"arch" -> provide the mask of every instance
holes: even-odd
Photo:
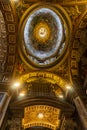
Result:
[[[54,84],[57,84],[62,90],[66,91],[66,87],[68,83],[69,84],[70,83],[59,76],[50,72],[45,72],[47,71],[43,72],[45,71],[33,71],[35,72],[30,72],[21,76],[20,78],[19,76],[19,81],[24,82],[30,82],[35,80],[35,79],[40,77],[41,78],[45,79],[50,82]]]

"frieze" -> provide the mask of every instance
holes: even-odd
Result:
[[[24,112],[24,117],[22,123],[22,124],[24,128],[28,128],[32,126],[42,126],[53,129],[53,130],[57,128],[59,128],[60,124],[60,118],[59,120],[60,116],[60,111],[61,113],[60,109],[55,108],[50,106],[44,105],[33,105],[35,106],[25,107]],[[42,115],[42,118],[39,118],[39,114]]]
[[[61,87],[61,89],[65,90],[66,92],[66,85],[70,83],[59,76],[50,72],[36,71],[33,72],[31,72],[21,76],[19,79],[21,82],[25,82],[30,83],[30,82],[36,80],[34,79],[41,78],[46,79],[52,83],[52,84],[56,84]]]

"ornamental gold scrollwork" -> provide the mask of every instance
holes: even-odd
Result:
[[[66,90],[66,88],[65,88],[68,83],[68,82],[59,76],[55,74],[49,72],[45,72],[41,71],[42,72],[39,71],[35,71],[37,72],[31,72],[27,74],[21,76],[19,79],[21,82],[29,82],[33,81],[38,78],[41,78],[49,80],[52,84],[58,84],[56,85],[60,86],[61,89]]]
[[[24,117],[22,123],[22,124],[25,130],[25,128],[28,128],[32,126],[40,126],[47,127],[52,129],[56,129],[56,127],[59,127],[60,123],[60,118],[59,120],[60,116],[61,110],[47,105],[35,105],[33,106],[25,107],[24,112]],[[42,114],[41,118],[40,116],[39,118],[39,114]]]
[[[78,18],[78,17],[81,13],[80,9],[79,11],[79,6],[77,5],[73,6],[65,7],[64,8],[67,12],[72,20],[72,24],[75,25],[76,21],[74,20]]]

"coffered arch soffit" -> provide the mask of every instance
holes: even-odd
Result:
[[[4,61],[5,62],[3,68],[4,66],[2,74],[0,81],[1,79],[1,82],[9,82],[10,79],[13,74],[13,72],[15,64],[16,54],[15,56],[16,44],[16,23],[14,15],[13,10],[9,1],[5,2],[6,1],[0,1],[0,9],[2,13],[4,19],[6,31],[7,48],[7,53],[6,51],[5,57],[6,57]],[[5,43],[4,41],[3,44]]]

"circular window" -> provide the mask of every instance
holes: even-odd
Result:
[[[66,22],[63,18],[61,14],[57,9],[53,7],[49,7],[49,5],[44,6],[40,5],[37,5],[27,10],[21,21],[19,29],[19,33],[21,37],[20,38],[20,52],[22,56],[22,57],[26,63],[35,67],[40,67],[45,68],[49,66],[53,66],[54,64],[58,63],[61,58],[62,60],[61,56],[63,56],[67,47],[67,45],[69,41],[69,37],[66,36],[70,35],[68,33],[68,26]]]

